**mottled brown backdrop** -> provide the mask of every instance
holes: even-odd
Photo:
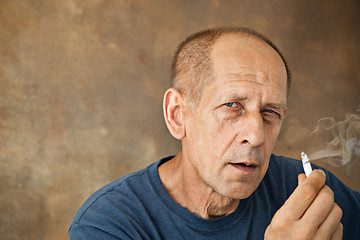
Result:
[[[360,54],[359,50],[360,32],[359,1],[346,1],[276,0],[272,1],[194,0],[155,1],[103,0],[0,0],[0,238],[9,240],[16,239],[67,239],[67,230],[73,216],[88,195],[103,185],[127,173],[140,169],[164,156],[177,153],[179,145],[168,133],[162,117],[162,96],[169,84],[169,69],[172,56],[178,43],[191,33],[205,28],[223,25],[252,27],[268,36],[281,48],[291,67],[294,81],[290,94],[288,115],[275,152],[279,154],[298,158],[307,137],[319,118],[331,116],[342,120],[344,113],[359,109],[360,71]],[[360,190],[359,163],[354,173],[348,177],[342,169],[334,169],[335,173],[355,190]]]

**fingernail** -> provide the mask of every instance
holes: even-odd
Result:
[[[318,169],[319,172],[322,173],[325,178],[326,178],[326,174],[322,169]]]

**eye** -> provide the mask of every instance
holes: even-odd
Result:
[[[276,111],[272,109],[266,109],[262,110],[262,112],[265,118],[268,119],[272,120],[273,119],[281,119],[282,117],[282,115]]]
[[[229,103],[225,103],[224,105],[230,108],[239,107],[239,104],[235,102],[227,102]]]

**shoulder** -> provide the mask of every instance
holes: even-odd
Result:
[[[141,181],[144,177],[146,170],[147,169],[143,169],[143,170],[136,172],[130,174],[117,179],[107,184],[92,194],[82,205],[79,209],[74,218],[72,222],[79,222],[87,212],[91,210],[94,205],[102,205],[103,207],[107,205],[109,200],[117,201],[127,192],[127,188],[132,185],[138,185],[135,183]]]
[[[133,224],[133,223],[128,220],[136,221],[136,219],[141,218],[144,212],[143,209],[146,202],[146,198],[154,195],[148,179],[149,175],[148,173],[150,168],[156,167],[159,162],[156,162],[144,169],[119,178],[102,187],[90,196],[83,204],[75,215],[69,229],[69,234],[87,234],[93,231],[97,234],[109,234],[115,236],[126,236],[130,230]]]

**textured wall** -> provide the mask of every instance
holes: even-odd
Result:
[[[287,58],[293,73],[294,81],[290,96],[288,116],[276,150],[279,154],[298,157],[307,136],[319,118],[331,116],[341,119],[344,113],[359,108],[360,73],[359,30],[359,1],[335,1],[285,0],[265,1],[207,1],[176,0],[172,1],[89,0],[0,0],[0,231],[1,239],[67,239],[67,229],[74,214],[85,198],[99,187],[120,176],[143,167],[167,155],[176,153],[180,146],[168,133],[162,118],[162,96],[168,85],[170,61],[177,44],[189,34],[204,28],[222,25],[238,25],[252,27],[267,35],[277,43]],[[336,174],[354,189],[360,190],[359,165],[353,175],[347,176],[343,170],[335,169]]]

